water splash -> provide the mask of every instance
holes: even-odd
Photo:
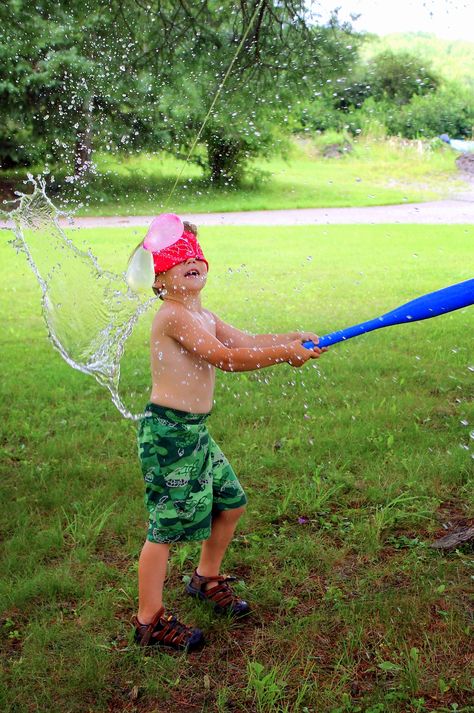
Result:
[[[42,311],[50,341],[70,366],[95,378],[99,384],[109,390],[114,404],[124,417],[137,421],[143,414],[133,414],[125,407],[119,394],[120,364],[126,342],[139,318],[157,298],[144,298],[132,292],[123,276],[101,269],[93,252],[80,250],[65,234],[59,223],[60,218],[69,216],[56,208],[46,194],[44,181],[40,179],[36,181],[30,176],[34,189],[31,194],[19,194],[16,207],[9,213],[0,210],[0,218],[5,220],[16,237],[9,243],[19,252],[24,253],[41,289],[42,297]]]

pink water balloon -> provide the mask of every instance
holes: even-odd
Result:
[[[184,230],[184,226],[182,220],[178,215],[170,213],[165,213],[155,217],[150,226],[143,242],[143,247],[152,252],[157,252],[175,243],[181,236]]]

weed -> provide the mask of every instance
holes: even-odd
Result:
[[[282,678],[282,671],[275,667],[271,667],[267,674],[265,671],[265,667],[257,661],[248,661],[247,666],[248,676],[247,693],[253,697],[257,707],[258,713],[275,713],[282,710],[281,705],[284,697],[287,684]]]
[[[402,493],[384,505],[377,505],[369,521],[364,524],[366,545],[371,552],[377,551],[380,546],[383,534],[396,525],[416,521],[420,519],[430,519],[432,516],[432,509],[416,507],[423,500],[427,499],[420,496],[412,496],[406,493]]]
[[[62,507],[63,516],[65,521],[64,531],[72,547],[93,547],[96,543],[108,520],[114,509],[114,504],[104,509],[100,503],[93,505],[86,503],[75,503],[73,507],[74,511],[70,514]]]
[[[405,651],[405,658],[402,666],[406,688],[413,695],[418,691],[420,679],[420,665],[421,665],[419,648],[413,647],[408,648],[406,646]]]

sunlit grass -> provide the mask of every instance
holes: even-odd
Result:
[[[256,161],[253,165],[253,178],[247,180],[239,189],[211,188],[202,178],[201,170],[191,163],[186,166],[170,201],[169,196],[175,180],[182,167],[181,162],[171,157],[142,155],[120,162],[108,156],[97,156],[98,170],[107,172],[107,186],[116,182],[115,200],[111,200],[110,194],[95,195],[92,190],[81,213],[102,215],[158,212],[163,207],[178,212],[200,212],[380,205],[429,200],[445,196],[460,184],[452,152],[444,149],[431,150],[428,146],[417,142],[381,141],[355,141],[353,152],[339,158],[324,158],[310,143],[295,143],[287,158],[276,158]]]
[[[78,215],[123,215],[156,213],[164,208],[178,212],[200,212],[383,205],[428,200],[444,197],[454,190],[461,190],[464,184],[458,178],[454,155],[450,149],[432,146],[428,143],[366,138],[355,141],[351,152],[339,158],[324,158],[313,141],[295,140],[286,158],[277,157],[255,161],[247,179],[240,188],[213,187],[206,181],[200,168],[191,162],[186,165],[176,188],[170,197],[176,178],[183,168],[183,162],[165,154],[140,154],[128,157],[118,157],[98,152],[94,157],[98,172],[77,195],[70,186],[65,207],[84,203]],[[48,190],[53,193],[66,185],[64,168],[53,171],[55,180]]]
[[[240,627],[215,617],[183,594],[182,577],[191,572],[199,549],[195,542],[173,549],[165,600],[187,621],[203,626],[209,643],[202,655],[187,658],[158,654],[151,657],[130,645],[130,617],[137,603],[136,561],[147,529],[133,425],[120,417],[106,394],[92,379],[70,369],[48,343],[39,308],[39,290],[22,258],[3,242],[0,246],[2,315],[1,450],[1,530],[0,638],[2,710],[40,711],[182,710],[193,705],[201,710],[335,713],[365,711],[405,713],[430,709],[468,711],[473,692],[468,662],[473,633],[465,597],[474,570],[466,547],[448,556],[428,549],[429,540],[443,532],[442,524],[474,516],[470,430],[473,422],[472,350],[473,312],[466,309],[432,320],[382,330],[334,347],[318,362],[298,370],[285,366],[237,375],[219,373],[210,430],[232,462],[248,494],[249,505],[224,565],[246,583],[238,585],[256,610],[251,620]],[[204,228],[199,235],[211,267],[203,302],[226,320],[251,331],[310,329],[322,333],[372,317],[422,293],[471,277],[474,247],[472,226],[314,226],[302,228]],[[138,326],[123,360],[123,393],[129,405],[138,409],[147,397],[149,313]],[[138,235],[127,229],[74,232],[89,244],[103,266],[121,272]]]

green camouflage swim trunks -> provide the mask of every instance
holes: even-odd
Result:
[[[149,403],[145,410],[145,414],[140,423],[138,434],[139,456],[146,487],[145,502],[149,512],[149,525],[147,540],[158,543],[197,540],[201,541],[210,537],[212,512],[242,507],[248,500],[229,462],[208,432],[205,422],[210,414],[194,414]]]

